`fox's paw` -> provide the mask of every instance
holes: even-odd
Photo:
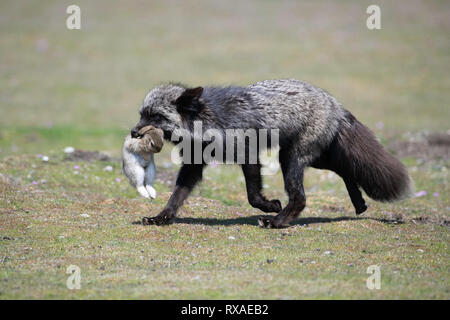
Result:
[[[291,226],[287,223],[281,223],[276,220],[275,217],[271,217],[269,218],[265,217],[262,217],[258,218],[258,223],[260,227],[265,228],[285,228]]]
[[[364,204],[363,205],[357,208],[355,208],[356,214],[359,215],[366,211],[368,207],[366,206],[368,205]]]
[[[150,217],[146,217],[142,218],[142,224],[145,225],[153,225],[154,223],[154,218]]]
[[[270,200],[270,201],[264,198],[262,198],[258,200],[249,201],[252,206],[261,210],[266,213],[273,212],[280,212],[282,208],[281,203],[278,199]]]
[[[145,225],[158,225],[156,226],[166,225],[170,223],[172,219],[165,216],[165,217],[156,216],[154,217],[144,217],[142,220],[142,224]]]
[[[142,220],[142,224],[145,225],[157,225],[157,226],[169,224],[175,216],[173,210],[169,209],[164,209],[161,213],[154,217],[144,217]]]
[[[280,212],[282,209],[282,205],[280,201],[281,200],[276,199],[269,201],[272,203],[273,207],[273,212]]]

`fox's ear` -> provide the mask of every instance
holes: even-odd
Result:
[[[174,102],[177,107],[178,112],[183,113],[196,113],[200,112],[203,108],[203,104],[200,98],[203,92],[203,87],[197,87],[195,88],[189,88],[184,91]]]

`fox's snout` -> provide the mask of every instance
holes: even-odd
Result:
[[[139,130],[136,130],[136,128],[133,128],[130,133],[132,138],[138,138],[139,136]]]

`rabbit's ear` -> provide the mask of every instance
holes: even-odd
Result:
[[[152,126],[146,126],[142,128],[138,131],[139,135],[142,135],[140,136],[144,135],[150,131],[156,129]]]

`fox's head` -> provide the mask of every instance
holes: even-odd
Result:
[[[186,88],[180,85],[174,85],[170,85],[160,86],[153,89],[147,94],[139,111],[140,116],[140,120],[131,131],[132,137],[139,137],[139,130],[146,126],[153,126],[163,130],[165,139],[170,140],[172,132],[183,127],[183,118],[199,113],[203,107],[201,96],[203,92],[203,87],[191,88]]]

